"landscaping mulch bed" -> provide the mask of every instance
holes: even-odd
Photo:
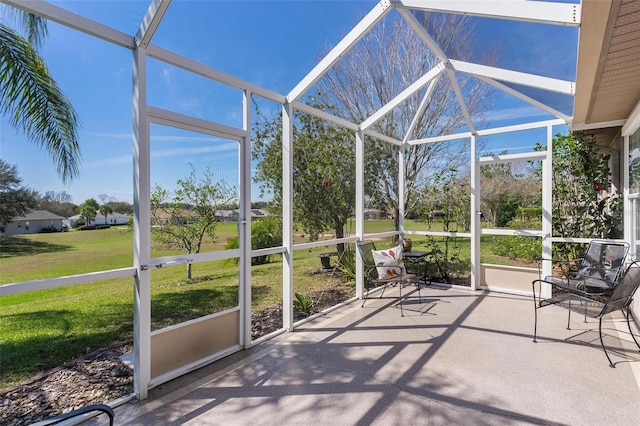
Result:
[[[27,425],[92,404],[111,402],[133,393],[133,371],[121,360],[121,356],[133,351],[133,345],[131,341],[117,344],[99,350],[36,376],[15,386],[0,390],[0,425],[7,426]],[[354,293],[353,287],[338,285],[309,295],[316,303],[313,310],[308,313],[295,312],[296,321],[335,305],[352,297]],[[282,328],[282,305],[273,305],[252,315],[252,338],[255,339]]]

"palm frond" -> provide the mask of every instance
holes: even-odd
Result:
[[[0,111],[7,116],[11,125],[24,132],[31,141],[44,148],[52,157],[59,175],[64,183],[77,177],[79,173],[80,152],[78,135],[79,119],[72,105],[51,76],[44,61],[38,54],[29,41],[8,26],[0,24]]]

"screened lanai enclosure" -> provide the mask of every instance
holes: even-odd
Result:
[[[99,63],[119,79],[88,83],[78,76],[78,91],[87,90],[83,101],[101,116],[106,128],[131,119],[132,130],[118,144],[124,147],[133,204],[132,255],[116,267],[104,266],[99,256],[84,271],[15,279],[0,287],[2,297],[103,282],[133,291],[129,326],[133,328],[135,395],[145,400],[149,389],[294,328],[304,321],[295,316],[312,277],[328,289],[338,282],[352,285],[339,305],[363,298],[365,292],[362,260],[356,255],[352,277],[334,266],[353,254],[356,242],[372,239],[385,248],[411,239],[414,249],[429,251],[430,280],[476,292],[495,291],[527,296],[539,272],[536,264],[498,263],[489,254],[488,237],[517,237],[537,250],[536,257],[551,258],[555,245],[609,238],[630,243],[629,259],[637,259],[639,231],[637,158],[640,151],[640,35],[640,1],[468,1],[406,0],[357,2],[361,15],[345,16],[347,3],[317,3],[346,26],[343,34],[322,35],[328,46],[318,45],[301,66],[291,64],[307,46],[304,25],[316,17],[301,15],[296,24],[277,19],[280,8],[296,14],[297,2],[206,2],[176,1],[130,2],[2,1],[8,5],[43,17],[61,29],[55,42],[65,46],[65,34],[79,34],[91,47],[74,52],[83,62],[82,74],[99,73]],[[599,158],[607,157],[609,174],[597,182],[597,197],[620,196],[619,235],[560,235],[554,234],[553,141],[572,132],[580,143],[593,143]],[[220,241],[197,250],[168,250],[153,234],[159,229],[179,216],[157,214],[169,201],[163,189],[176,183],[207,184],[218,188],[212,202],[218,224],[229,223],[236,245]],[[507,172],[528,185],[532,208],[519,226],[497,226],[493,209],[505,189],[491,176]],[[182,279],[186,268],[213,302],[203,310],[194,309],[190,292],[164,295],[160,289]],[[253,335],[255,299],[266,295],[279,307],[276,330]],[[252,28],[262,28],[246,63],[228,63],[243,52],[231,52],[228,41]],[[258,246],[265,231],[255,227],[264,215],[279,223],[276,237]],[[172,308],[186,312],[184,321],[172,323],[162,313]],[[116,150],[116,143],[93,138],[94,143]],[[259,199],[271,207],[268,213],[251,205]],[[329,270],[320,271],[322,254],[330,259]],[[83,86],[106,88],[94,96]],[[103,174],[103,181],[122,178],[117,173]],[[263,270],[265,258],[280,266]],[[549,275],[553,264],[545,262],[541,273]],[[269,73],[299,73],[293,78]],[[205,285],[215,281],[224,283],[214,289]],[[437,267],[451,263],[445,274]],[[286,64],[273,69],[268,62]],[[280,81],[294,82],[282,88]]]

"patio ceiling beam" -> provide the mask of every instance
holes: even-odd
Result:
[[[477,76],[479,79],[499,89],[500,90],[528,103],[550,114],[562,119],[568,124],[572,118],[563,113],[551,107],[525,95],[520,92],[501,83],[490,78]]]
[[[310,106],[299,101],[295,101],[292,105],[294,109],[298,110],[328,121],[342,126],[348,129],[356,131],[361,130],[359,125],[356,124],[342,118],[338,117],[314,107]],[[366,135],[395,145],[402,146],[404,142],[369,129],[362,132]]]
[[[402,142],[406,143],[411,135],[417,124],[421,116],[423,115],[425,111],[434,89],[437,82],[438,78],[436,78],[431,81],[415,115],[414,116]]]
[[[476,132],[478,136],[485,136],[495,134],[527,130],[539,128],[545,128],[549,126],[566,124],[566,121],[562,119],[555,119],[551,120],[548,120],[501,127],[486,129],[481,129]],[[443,142],[444,141],[469,138],[473,135],[469,132],[464,132],[460,133],[419,139],[409,141],[408,144],[413,145],[427,143]]]
[[[581,5],[577,4],[556,3],[541,1],[527,1],[463,0],[399,0],[398,7],[431,12],[437,12],[468,15],[489,18],[493,18],[567,26],[579,26],[581,17]]]
[[[367,119],[361,123],[361,128],[365,130],[374,124],[400,104],[433,80],[446,70],[444,64],[439,63],[434,67],[386,104],[379,109]]]
[[[468,139],[472,136],[472,132],[463,132],[461,133],[439,136],[419,139],[411,140],[406,143],[409,145],[418,145],[428,143],[444,142],[447,141],[461,139]]]
[[[148,45],[147,50],[148,56],[211,79],[241,90],[248,90],[255,94],[278,103],[284,103],[286,99],[284,95],[274,92],[212,68],[190,59],[154,45]]]
[[[495,80],[504,81],[545,90],[571,95],[575,94],[575,82],[562,80],[526,73],[508,70],[500,68],[482,65],[456,60],[449,61],[457,71],[464,72],[479,77],[487,77]]]
[[[455,73],[449,59],[444,52],[428,33],[422,24],[419,23],[411,11],[400,8],[397,10],[405,20],[416,32],[423,40],[431,50],[440,60],[445,66],[446,71],[467,125],[471,132],[474,132],[474,126],[461,90],[455,78]]]
[[[171,2],[171,0],[153,0],[148,9],[137,33],[135,37],[137,45],[146,48],[149,44],[163,17]]]
[[[335,63],[381,19],[391,10],[391,2],[387,0],[382,0],[325,56],[293,89],[287,96],[288,101],[292,103],[305,93],[309,88],[329,70],[334,63]]]
[[[147,107],[147,113],[149,121],[181,129],[210,135],[214,136],[238,141],[249,136],[249,132],[244,130],[201,119],[170,111],[155,107]]]
[[[133,36],[124,33],[56,6],[41,0],[24,1],[8,0],[2,0],[2,2],[19,9],[47,19],[115,44],[132,50],[137,47]]]
[[[356,124],[349,121],[326,112],[320,109],[310,106],[299,101],[297,101],[292,104],[293,108],[297,110],[314,116],[342,126],[348,129],[356,131],[359,130],[359,126]]]
[[[510,162],[519,161],[529,161],[544,160],[548,159],[548,154],[546,150],[540,152],[530,153],[510,154],[487,156],[480,157],[478,160],[480,164],[494,164]]]
[[[547,120],[536,122],[513,125],[487,129],[478,130],[478,136],[484,136],[496,134],[512,132],[528,130],[539,128],[545,128],[549,126],[560,125],[565,125],[566,121],[562,119],[555,119],[551,120]]]
[[[396,145],[401,146],[403,145],[402,141],[396,139],[370,129],[366,129],[368,130],[363,131],[364,134],[371,137],[390,143]]]

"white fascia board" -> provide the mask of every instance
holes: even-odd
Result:
[[[249,132],[244,130],[201,119],[181,114],[155,107],[147,107],[147,115],[150,122],[166,125],[168,126],[224,138],[240,141],[241,139],[249,136]]]
[[[389,102],[364,121],[362,122],[360,127],[365,130],[387,114],[404,101],[441,74],[445,69],[444,64],[439,63],[434,67]]]
[[[618,127],[622,127],[626,124],[626,120],[614,120],[612,121],[602,122],[573,126],[571,123],[570,128],[571,131],[581,131],[601,129],[607,128]]]
[[[545,151],[529,153],[499,155],[479,157],[479,164],[495,164],[516,161],[529,161],[544,160],[548,159],[548,154],[546,150]]]
[[[336,62],[381,19],[388,13],[391,7],[391,2],[388,0],[382,0],[325,56],[294,88],[287,96],[288,101],[292,103],[305,93],[320,77],[330,69],[332,65]]]
[[[228,85],[241,90],[248,90],[252,93],[273,101],[283,104],[286,99],[284,95],[263,88],[212,68],[162,48],[153,45],[149,45],[146,51],[148,56],[197,74]]]
[[[405,7],[411,9],[432,12],[437,12],[458,14],[492,18],[559,25],[568,26],[579,26],[581,17],[581,5],[539,1],[520,1],[510,0],[506,1],[486,0],[399,0],[397,7]]]
[[[457,71],[463,72],[480,77],[485,77],[500,81],[504,81],[541,89],[569,95],[575,95],[575,83],[570,81],[561,80],[532,74],[514,71],[456,60],[449,61]]]
[[[355,131],[359,130],[359,126],[356,124],[342,118],[335,116],[317,108],[310,106],[299,101],[297,101],[292,104],[293,108],[297,110],[317,117]]]
[[[24,1],[8,0],[2,0],[2,2],[19,9],[39,16],[77,30],[91,35],[120,46],[132,49],[136,48],[134,37],[97,22],[91,20],[41,0]]]
[[[630,115],[627,119],[625,123],[622,128],[622,136],[629,136],[635,133],[640,127],[640,100]]]
[[[571,123],[571,118],[565,114],[551,107],[525,95],[501,83],[489,78],[478,76],[477,77],[481,80],[497,88],[502,91],[520,99],[550,114],[560,118],[567,123]]]
[[[138,46],[146,47],[148,46],[164,15],[170,4],[171,0],[153,0],[148,9],[136,35],[135,39]]]

